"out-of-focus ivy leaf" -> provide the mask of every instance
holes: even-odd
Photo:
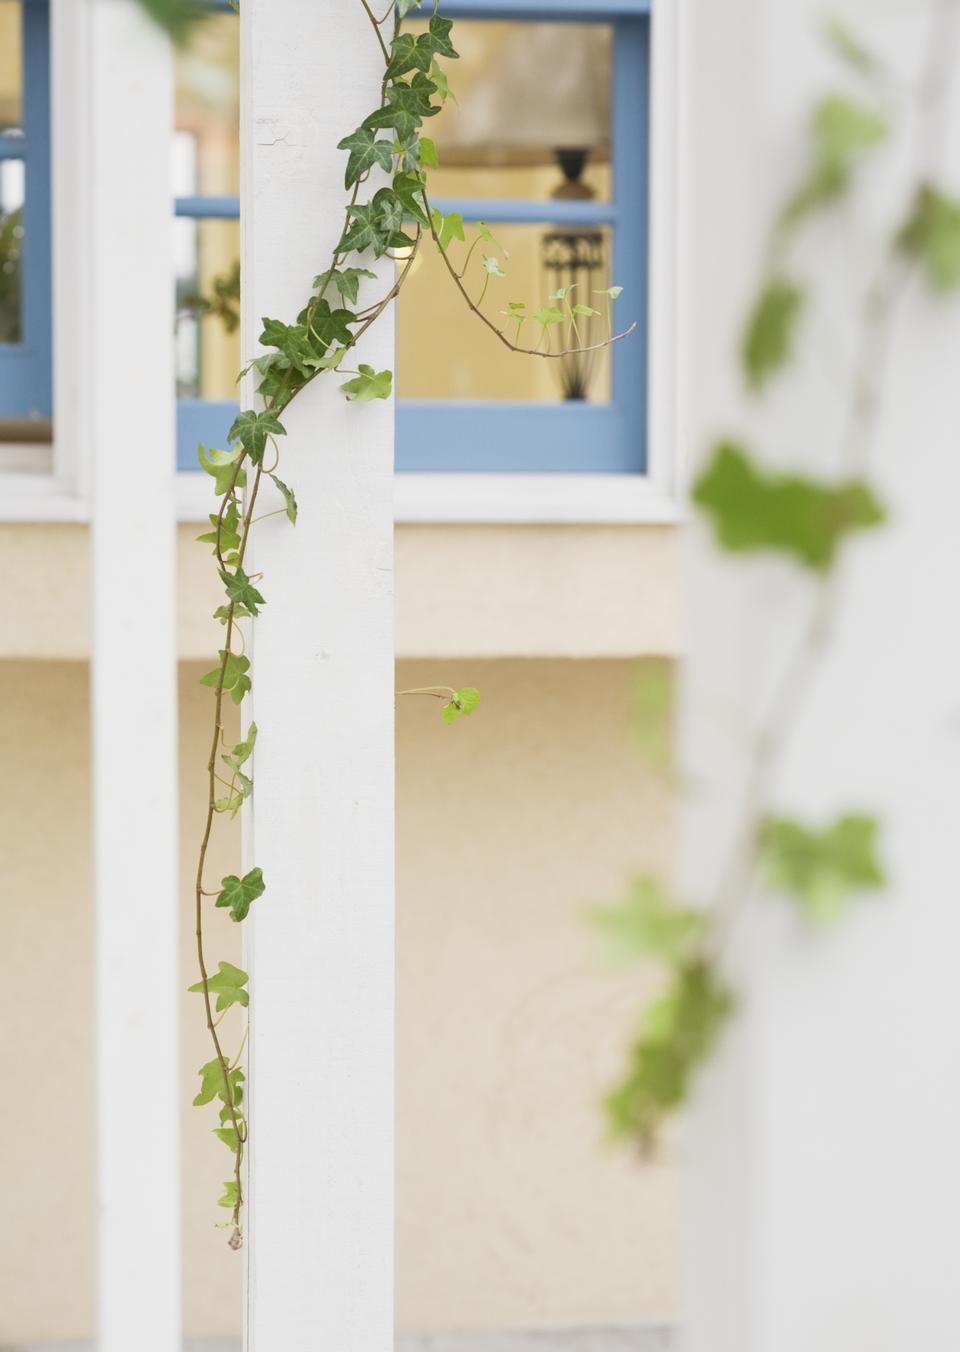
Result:
[[[734,1007],[733,995],[706,961],[695,961],[677,968],[665,993],[645,1012],[639,1033],[629,1052],[627,1071],[606,1099],[607,1116],[614,1135],[634,1138],[644,1151],[652,1149],[665,1119],[688,1098],[694,1075],[711,1052]]]
[[[777,277],[764,288],[749,319],[742,345],[742,359],[748,383],[758,391],[790,359],[796,326],[802,310],[804,298],[803,293],[791,282],[783,277]]]
[[[441,250],[445,251],[451,241],[455,238],[462,242],[466,240],[462,215],[458,212],[451,212],[445,215],[437,208],[433,208],[431,214],[432,226],[437,238],[438,244]]]
[[[195,27],[210,16],[211,9],[197,0],[137,0],[141,7],[172,39],[178,45],[183,45],[189,38]]]
[[[851,532],[881,524],[885,511],[866,482],[852,479],[835,485],[796,475],[769,473],[752,461],[741,446],[723,442],[715,450],[693,488],[693,500],[711,520],[719,545],[732,552],[772,551],[787,554],[811,569],[826,570],[832,565],[840,542]]]
[[[944,293],[954,290],[960,282],[960,200],[949,197],[932,185],[926,184],[919,189],[911,214],[898,236],[898,243],[902,250],[918,259],[922,263],[929,283],[934,290]]]
[[[854,170],[865,153],[888,136],[887,121],[878,110],[839,94],[832,94],[823,98],[815,108],[811,125],[812,161],[809,171],[799,187],[788,200],[782,215],[783,224],[792,226],[815,210],[836,200],[848,189]]]
[[[441,711],[444,721],[449,724],[454,723],[460,716],[469,716],[478,707],[480,700],[480,694],[478,690],[470,686],[453,692],[450,700],[443,706]]]
[[[651,660],[641,663],[633,683],[630,710],[631,731],[640,754],[650,767],[662,775],[668,775],[672,760],[672,685],[667,663]]]
[[[875,74],[879,68],[877,60],[867,49],[855,34],[835,17],[827,20],[824,30],[827,41],[837,55],[861,75],[869,76]]]
[[[817,830],[792,819],[771,817],[761,825],[759,845],[769,887],[792,898],[809,917],[824,923],[837,919],[857,893],[882,887],[886,880],[877,855],[876,838],[879,825],[872,816],[848,813],[828,827]]]
[[[244,988],[248,980],[248,974],[228,962],[220,961],[218,973],[208,978],[207,986],[210,993],[217,995],[216,1010],[221,1012],[238,1003],[245,1007],[249,1005],[249,994]],[[190,993],[203,993],[203,984],[201,980],[188,988]]]
[[[613,957],[629,960],[652,956],[666,957],[676,963],[690,954],[691,947],[705,931],[704,913],[679,906],[668,896],[659,880],[650,876],[641,876],[632,880],[625,898],[616,904],[595,907],[591,913],[593,921],[609,940]]]

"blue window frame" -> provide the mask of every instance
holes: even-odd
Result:
[[[7,172],[18,163],[23,167],[22,235],[20,245],[20,331],[17,341],[0,343],[0,419],[40,421],[52,418],[52,367],[51,348],[52,316],[51,264],[49,0],[22,0],[22,128],[0,133],[0,170]]]
[[[623,313],[638,322],[635,333],[612,347],[612,393],[609,403],[427,400],[397,400],[397,469],[410,472],[643,472],[646,464],[647,270],[647,217],[650,0],[442,0],[447,17],[482,20],[611,23],[613,31],[612,154],[613,197],[609,203],[474,199],[434,199],[441,211],[460,211],[465,221],[610,227],[612,238],[611,280],[624,288]],[[178,454],[181,469],[195,469],[197,443],[222,445],[237,403],[181,398],[178,408]],[[191,197],[176,199],[176,214],[195,219],[238,219],[237,197]]]

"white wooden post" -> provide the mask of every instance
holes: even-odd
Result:
[[[57,436],[88,440],[91,453],[93,642],[92,647],[93,774],[96,952],[98,1329],[100,1352],[172,1352],[180,1347],[178,926],[176,667],[173,460],[172,228],[169,180],[172,80],[169,44],[129,0],[82,0],[68,30],[55,26],[55,32],[83,44],[88,124],[84,157],[91,183],[78,201],[57,204],[57,210],[78,212],[80,238],[88,242],[89,308],[75,336],[88,380],[90,425],[59,428]]]
[[[890,510],[890,525],[851,547],[834,643],[804,705],[791,717],[793,736],[774,789],[777,809],[823,825],[842,810],[864,808],[879,815],[889,886],[881,896],[862,899],[836,929],[812,934],[780,899],[758,896],[734,946],[732,970],[743,998],[736,1024],[700,1089],[690,1143],[688,1348],[693,1352],[867,1352],[956,1347],[960,1339],[957,1141],[960,1137],[960,986],[955,978],[960,929],[960,870],[956,846],[960,793],[960,634],[955,617],[960,568],[957,350],[960,343],[960,302],[933,302],[918,283],[904,297],[882,390],[884,414],[869,475]],[[815,98],[840,78],[824,56],[819,0],[697,0],[687,62],[695,264],[690,331],[695,397],[690,419],[699,453],[713,436],[747,427],[751,442],[776,464],[836,473],[838,433],[854,373],[852,324],[856,301],[907,201],[906,160],[940,141],[910,125],[884,169],[868,170],[856,204],[815,228],[801,274],[819,284],[797,368],[755,414],[744,401],[735,361],[743,310],[760,274],[764,231],[801,158],[803,118]],[[684,721],[689,784],[687,883],[706,897],[727,858],[744,780],[745,752],[805,608],[808,589],[786,566],[724,559],[700,535],[691,556],[692,640]],[[839,10],[854,32],[881,50],[907,91],[916,90],[934,5],[884,7],[852,0]],[[951,162],[930,167],[955,191],[960,175],[954,109]]]
[[[252,533],[252,568],[262,571],[266,608],[254,626],[252,707],[258,727],[253,805],[246,829],[247,864],[262,867],[267,889],[247,925],[251,979],[247,1346],[259,1352],[388,1352],[393,1334],[393,807],[392,405],[350,406],[339,391],[337,377],[323,376],[284,413],[281,476],[296,489],[301,514],[295,530],[281,517],[262,522]],[[378,101],[382,70],[377,42],[359,1],[246,0],[241,6],[244,354],[253,357],[262,315],[294,321],[344,224],[344,155],[334,147]],[[364,337],[361,358],[380,368],[393,366],[393,326],[388,315]]]

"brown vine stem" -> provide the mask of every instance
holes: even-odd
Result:
[[[770,786],[830,643],[842,585],[842,576],[838,567],[824,579],[792,660],[788,662],[762,724],[755,735],[752,762],[748,772],[741,813],[742,827],[734,842],[713,905],[714,922],[707,942],[708,954],[716,957],[732,934],[752,886],[757,864],[757,829],[768,808]],[[853,382],[846,430],[842,440],[840,460],[846,473],[862,475],[868,468],[881,409],[880,392],[884,384],[897,304],[909,274],[896,242],[887,249],[873,279],[865,291],[858,319]],[[941,104],[949,89],[949,75],[960,28],[959,0],[932,0],[928,40],[917,97],[918,120],[904,220],[924,179],[932,147],[939,147],[943,119],[930,129],[930,113]]]

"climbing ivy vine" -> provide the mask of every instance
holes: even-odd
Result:
[[[883,527],[887,509],[868,477],[878,424],[889,339],[899,298],[913,277],[942,297],[960,289],[960,200],[929,177],[930,117],[944,96],[959,25],[957,5],[934,5],[924,69],[910,91],[918,127],[912,181],[899,218],[856,318],[856,354],[847,421],[837,452],[834,478],[771,471],[745,440],[725,438],[712,447],[692,488],[692,500],[721,550],[730,555],[779,557],[806,573],[816,594],[811,619],[798,622],[795,648],[752,742],[740,830],[706,907],[687,906],[654,877],[637,877],[619,903],[595,909],[595,919],[619,953],[654,965],[661,974],[662,992],[642,1013],[622,1074],[605,1101],[612,1133],[650,1150],[668,1118],[688,1099],[693,1081],[737,1009],[737,997],[724,964],[728,942],[757,884],[794,907],[814,926],[838,920],[855,898],[884,887],[880,823],[859,805],[829,821],[804,822],[772,811],[771,784],[829,646],[839,604],[839,581],[845,550],[856,535]],[[813,283],[800,277],[795,247],[805,226],[830,212],[855,191],[861,168],[892,138],[894,78],[855,36],[833,22],[827,38],[857,86],[853,92],[834,92],[818,101],[810,118],[808,164],[774,221],[766,255],[767,267],[744,327],[739,360],[745,385],[756,399],[785,376],[801,341]],[[663,686],[655,677],[647,682],[640,705],[644,742],[662,766]]]
[[[317,377],[336,372],[343,395],[356,404],[391,396],[393,373],[353,359],[362,337],[398,296],[424,239],[437,249],[449,278],[470,311],[511,351],[546,360],[603,347],[628,335],[635,325],[615,334],[609,315],[621,288],[612,286],[598,293],[610,329],[605,339],[583,345],[577,321],[602,313],[571,287],[560,288],[543,303],[507,299],[493,316],[484,307],[490,289],[508,277],[508,253],[482,221],[469,242],[463,217],[434,208],[428,196],[428,171],[438,166],[438,146],[420,130],[451,94],[443,63],[458,60],[450,22],[434,7],[423,32],[404,31],[403,20],[422,0],[399,0],[378,18],[366,0],[360,0],[384,60],[377,101],[360,125],[343,135],[345,206],[342,233],[294,321],[265,318],[259,340],[262,351],[245,369],[256,381],[257,407],[241,411],[228,431],[226,448],[199,447],[200,466],[210,477],[218,504],[200,541],[210,546],[224,598],[214,613],[224,632],[217,663],[201,680],[213,693],[213,719],[206,765],[208,795],[195,875],[195,928],[199,980],[188,989],[200,996],[214,1056],[200,1068],[196,1107],[214,1107],[220,1120],[214,1132],[232,1154],[232,1173],[219,1204],[229,1212],[230,1246],[242,1245],[243,1158],[250,1131],[244,1107],[243,1031],[236,1052],[227,1052],[222,1022],[233,1007],[249,1008],[249,974],[223,960],[211,971],[206,954],[204,920],[210,902],[241,924],[268,891],[259,867],[208,886],[207,855],[215,824],[223,816],[234,818],[254,792],[253,766],[258,729],[251,721],[245,738],[229,746],[224,739],[225,700],[239,706],[251,690],[254,672],[244,650],[243,631],[267,603],[262,575],[246,571],[248,543],[264,492],[275,494],[277,510],[296,526],[299,511],[294,490],[279,474],[284,411]],[[480,698],[476,689],[436,686],[399,693],[439,699],[443,719],[451,724],[474,713]],[[198,15],[191,0],[139,0],[180,41]],[[236,324],[239,273],[220,278],[211,299],[193,298],[193,308]],[[368,300],[378,276],[362,262],[386,257],[400,264],[393,286]]]

